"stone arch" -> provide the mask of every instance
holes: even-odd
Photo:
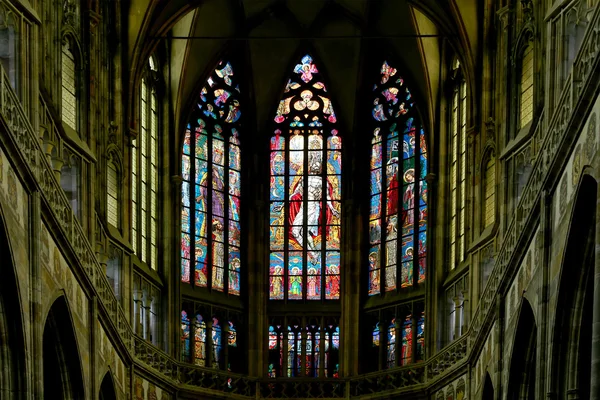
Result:
[[[58,399],[75,399],[84,398],[84,386],[81,362],[79,354],[75,332],[70,310],[65,296],[61,296],[52,304],[45,323],[43,337],[43,384],[45,396]]]
[[[490,376],[489,373],[486,373],[484,381],[484,384],[482,392],[482,400],[493,400],[495,397],[494,391],[494,387]]]
[[[111,371],[107,371],[101,383],[99,395],[99,400],[116,400],[117,398],[114,382]]]
[[[0,279],[0,398],[13,399],[26,397],[26,363],[25,356],[26,348],[22,312],[15,266],[3,212],[0,207],[0,253],[4,261],[2,271],[2,279]]]
[[[523,298],[519,315],[514,341],[510,363],[507,396],[508,399],[535,399],[535,387],[537,340],[537,326],[532,308],[528,300]]]
[[[552,390],[558,398],[566,397],[568,393],[585,399],[590,396],[592,331],[594,277],[594,255],[596,222],[597,182],[591,175],[584,174],[581,179],[574,203],[559,277],[557,301],[552,334],[551,376],[556,377],[552,382]]]

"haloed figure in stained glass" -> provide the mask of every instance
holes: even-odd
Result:
[[[341,182],[341,149],[342,141],[335,126],[337,120],[325,85],[320,79],[319,70],[307,54],[296,67],[286,86],[274,119],[276,123],[275,135],[271,138],[270,173],[270,299],[281,300],[287,299],[294,300],[339,299]]]

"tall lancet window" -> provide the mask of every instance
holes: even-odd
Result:
[[[157,219],[158,215],[157,201],[158,195],[158,171],[159,145],[158,139],[159,125],[159,101],[157,92],[158,74],[158,69],[153,57],[150,57],[143,77],[141,81],[140,94],[140,110],[139,133],[131,149],[132,158],[131,213],[131,243],[139,259],[147,264],[155,271],[158,267]]]
[[[340,297],[340,238],[341,188],[341,151],[342,141],[336,128],[336,118],[326,86],[311,56],[306,54],[296,66],[286,86],[275,116],[275,130],[270,142],[270,300],[334,300]]]
[[[240,295],[240,271],[241,267],[240,248],[240,180],[241,159],[239,135],[240,135],[240,89],[235,80],[233,69],[229,62],[221,61],[211,73],[200,92],[193,112],[184,134],[182,161],[181,256],[181,281],[235,295]]]
[[[384,62],[380,71],[380,76],[373,88],[372,117],[374,122],[373,126],[371,154],[370,217],[369,235],[370,239],[369,262],[369,295],[379,294],[383,291],[394,291],[420,284],[425,280],[427,229],[427,183],[425,179],[427,172],[427,159],[425,133],[421,126],[411,93],[395,68]],[[400,154],[400,140],[403,146]]]

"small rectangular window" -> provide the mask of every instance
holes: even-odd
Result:
[[[534,79],[533,68],[534,70],[533,45],[528,45],[523,53],[522,60],[520,86],[520,124],[519,128],[522,128],[532,121],[533,117],[533,109]]]

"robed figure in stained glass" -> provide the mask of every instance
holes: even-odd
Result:
[[[325,214],[325,221],[322,221],[321,205],[322,193],[321,160],[315,158],[309,166],[309,176],[306,178],[299,178],[292,187],[293,192],[290,197],[290,209],[289,213],[290,231],[290,239],[298,244],[299,249],[303,249],[304,241],[304,208],[306,207],[307,223],[306,242],[309,252],[309,260],[314,264],[318,263],[319,257],[318,249],[315,244],[315,238],[320,237],[322,233],[323,222],[328,225],[331,223],[333,217],[339,217],[339,213],[334,207],[331,201],[333,190],[331,183],[327,180],[327,198]],[[304,205],[304,200],[309,203]]]

